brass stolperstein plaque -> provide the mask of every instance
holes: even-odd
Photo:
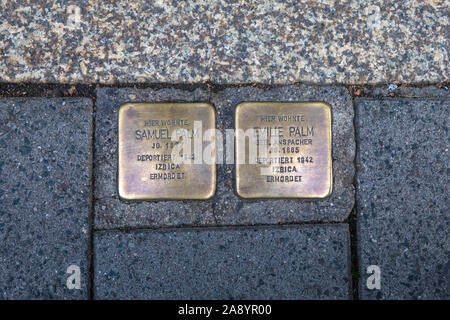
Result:
[[[118,191],[121,198],[127,200],[182,199],[208,199],[214,195],[216,182],[215,153],[215,139],[213,135],[210,140],[204,139],[203,132],[215,128],[215,113],[213,107],[206,103],[126,103],[120,107],[118,117]],[[196,159],[193,154],[204,156],[203,150],[210,150],[208,159]],[[181,145],[186,147],[180,150]]]
[[[328,196],[332,193],[331,120],[331,109],[328,104],[321,102],[245,102],[237,105],[235,114],[236,136],[236,146],[235,150],[236,166],[236,191],[242,198],[323,198]]]

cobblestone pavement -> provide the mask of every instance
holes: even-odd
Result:
[[[35,1],[7,0],[0,3],[0,299],[361,299],[450,299],[449,166],[449,2],[444,0],[426,1],[305,1],[155,1],[39,0]],[[321,101],[330,104],[332,133],[331,152],[333,191],[326,199],[242,199],[236,192],[235,165],[217,164],[216,194],[210,200],[156,201],[122,201],[118,195],[118,109],[124,102],[201,102],[214,106],[216,126],[222,133],[234,127],[235,106],[244,101]]]
[[[1,298],[64,299],[109,299],[122,298],[156,299],[199,298],[250,299],[272,298],[277,299],[449,299],[449,211],[448,202],[449,96],[447,87],[331,87],[299,85],[273,88],[239,87],[188,87],[141,88],[26,86],[9,85],[2,88],[2,96],[26,96],[0,98],[0,228]],[[123,202],[116,196],[117,108],[125,101],[209,101],[215,106],[218,128],[233,127],[232,111],[238,102],[246,100],[283,100],[321,99],[332,106],[333,128],[334,193],[326,201],[286,200],[242,200],[233,193],[233,170],[231,165],[218,165],[218,190],[214,198],[204,201]],[[67,281],[73,274],[72,266],[80,267],[80,289],[68,289]],[[370,266],[379,267],[381,277],[381,289],[368,288],[373,272]],[[74,97],[51,98],[66,95]]]

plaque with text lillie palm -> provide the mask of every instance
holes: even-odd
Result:
[[[332,190],[332,168],[331,147],[332,143],[331,128],[331,109],[329,105],[323,102],[243,102],[236,107],[235,117],[236,133],[236,191],[242,198],[323,198],[329,196]]]

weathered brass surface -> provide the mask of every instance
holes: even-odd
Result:
[[[186,137],[193,141],[193,135],[200,136],[207,130],[215,128],[215,114],[214,109],[210,104],[204,103],[126,103],[120,107],[118,118],[118,190],[121,198],[127,200],[174,199],[208,199],[214,195],[216,182],[215,153],[215,137],[211,141],[201,142],[202,150],[209,145],[211,150],[211,159],[208,165],[205,161],[194,163],[194,142],[192,142],[192,163],[177,163],[172,156],[172,150],[178,145],[178,141],[171,141],[177,129],[186,129],[190,136]],[[201,132],[194,128],[194,121],[201,121],[202,127]]]
[[[328,104],[321,102],[245,102],[237,105],[235,114],[236,134],[236,188],[239,195],[244,198],[323,198],[328,196],[332,193],[331,120],[331,109]],[[256,140],[249,134],[245,135],[245,131],[251,128],[255,129]],[[252,146],[257,146],[258,153],[250,152]]]

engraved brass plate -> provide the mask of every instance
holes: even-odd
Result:
[[[321,102],[245,102],[237,105],[235,114],[236,134],[236,191],[242,198],[323,198],[329,196],[332,190],[331,123],[331,109],[328,104]]]
[[[206,130],[215,128],[215,114],[214,109],[210,104],[204,103],[126,103],[120,107],[118,118],[118,191],[121,198],[127,200],[184,199],[208,199],[214,195],[216,182],[215,153],[215,137],[211,138],[210,141],[203,141],[203,134]],[[181,160],[183,152],[175,152],[174,148],[178,148],[183,137],[192,145],[192,153],[184,153],[187,157],[185,162],[175,161],[177,153]],[[194,153],[201,155],[202,150],[209,146],[211,157],[209,161],[195,161]],[[195,147],[194,137],[200,138],[200,154]]]

